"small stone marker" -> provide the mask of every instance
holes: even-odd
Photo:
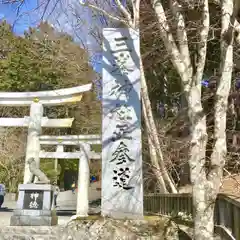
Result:
[[[53,198],[54,186],[47,184],[19,184],[19,194],[16,208],[13,213],[10,223],[11,226],[48,226],[57,225],[58,221],[58,218],[55,211],[53,203]]]
[[[25,209],[42,210],[43,206],[43,191],[26,190],[24,196],[23,209]]]

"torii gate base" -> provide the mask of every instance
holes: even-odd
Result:
[[[46,184],[19,184],[19,194],[16,208],[13,213],[11,217],[10,224],[12,226],[52,226],[58,224],[58,218],[55,211],[53,201],[53,193],[54,189],[52,185]]]

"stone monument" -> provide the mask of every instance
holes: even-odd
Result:
[[[140,219],[143,218],[143,191],[142,168],[142,152],[141,129],[141,100],[140,61],[139,32],[132,29],[124,28],[103,28],[103,49],[102,74],[103,78],[102,83],[103,84],[102,91],[102,187],[101,210],[102,215],[114,218]]]
[[[53,202],[53,198],[54,186],[50,185],[50,181],[44,173],[37,167],[36,162],[32,157],[28,161],[30,171],[34,178],[29,179],[28,184],[20,184],[18,189],[19,191],[17,206],[13,213],[10,223],[11,226],[48,226],[57,225],[58,221],[58,218],[55,211]],[[39,180],[35,183],[32,183],[35,176]]]

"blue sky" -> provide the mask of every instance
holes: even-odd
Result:
[[[19,4],[4,4],[0,3],[0,19],[6,19],[9,23],[13,25],[14,32],[21,35],[30,27],[35,27],[40,22],[44,11],[44,19],[51,23],[52,25],[60,31],[63,31],[68,33],[74,37],[75,41],[79,42],[80,45],[85,47],[88,51],[91,58],[92,65],[97,72],[101,72],[101,48],[100,44],[96,40],[96,38],[92,36],[91,32],[98,35],[101,31],[103,26],[107,26],[102,16],[100,16],[89,9],[80,5],[77,0],[51,0],[45,12],[46,0],[25,0],[23,4],[19,8]],[[77,18],[76,16],[81,16],[81,18]],[[39,8],[39,3],[42,4]]]
[[[14,24],[14,31],[18,34],[23,34],[24,30],[27,30],[30,26],[34,27],[39,22],[40,18],[35,14],[34,13],[34,9],[38,8],[37,7],[37,0],[26,0],[23,5],[19,8],[19,4],[6,4],[0,3],[0,19],[6,19],[9,23]]]

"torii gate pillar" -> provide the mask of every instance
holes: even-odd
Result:
[[[27,147],[26,151],[25,164],[24,179],[24,183],[26,183],[30,180],[31,180],[33,176],[29,169],[29,166],[27,162],[29,158],[34,158],[36,162],[37,167],[39,167],[40,163],[39,153],[40,151],[40,142],[39,138],[42,130],[41,123],[43,115],[43,106],[42,104],[37,102],[33,102],[30,107],[30,120],[28,128]]]
[[[78,189],[77,196],[77,208],[76,215],[81,217],[85,217],[88,216],[89,205],[88,198],[88,192],[90,177],[89,163],[90,145],[86,144],[81,144],[81,156],[79,160],[78,180],[78,186],[77,191]]]

